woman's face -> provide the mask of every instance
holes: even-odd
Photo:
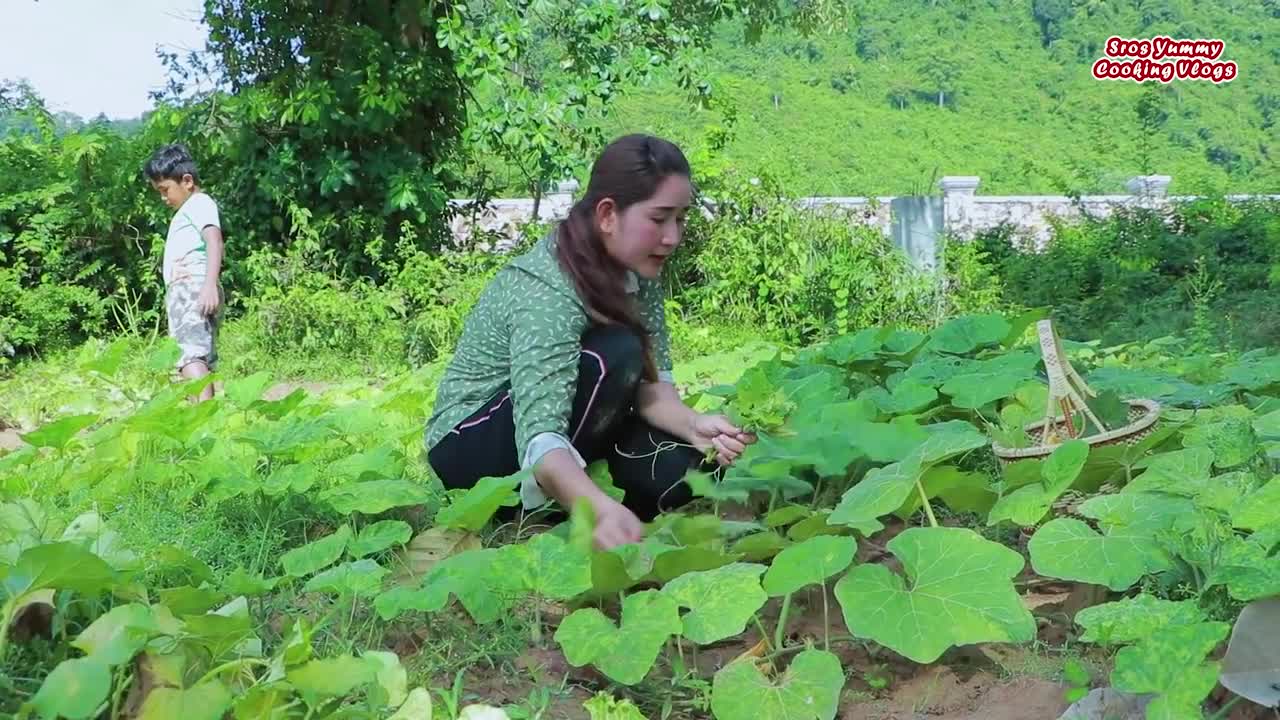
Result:
[[[650,279],[658,279],[666,260],[681,242],[686,218],[692,200],[692,189],[689,179],[680,175],[670,175],[663,179],[652,196],[646,200],[634,204],[619,213],[611,199],[604,199],[597,207],[601,230],[607,251],[617,262],[641,276]]]

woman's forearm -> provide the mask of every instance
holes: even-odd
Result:
[[[694,442],[694,422],[699,414],[684,403],[675,387],[668,382],[641,383],[637,393],[637,412],[650,424],[687,442]]]
[[[574,501],[580,497],[586,497],[593,502],[601,497],[607,497],[577,463],[571,454],[561,447],[547,452],[533,468],[534,477],[545,493],[567,509],[572,508]]]

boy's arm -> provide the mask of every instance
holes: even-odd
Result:
[[[223,237],[220,228],[214,225],[207,225],[203,229],[201,234],[206,243],[207,259],[207,271],[205,280],[199,299],[199,308],[206,315],[212,315],[216,313],[220,304],[218,284],[224,249]]]

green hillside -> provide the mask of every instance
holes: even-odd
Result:
[[[756,46],[742,46],[740,27],[725,26],[711,55],[716,92],[737,106],[736,135],[724,152],[747,168],[768,168],[789,178],[797,193],[825,195],[871,195],[929,191],[942,174],[973,174],[983,177],[979,192],[996,194],[1124,192],[1124,181],[1139,173],[1171,174],[1173,193],[1280,192],[1280,4],[1239,0],[1215,3],[1076,0],[954,2],[947,0],[861,1],[847,26],[809,39],[790,32],[767,36]],[[1219,38],[1227,43],[1221,59],[1238,62],[1238,79],[1217,86],[1205,81],[1178,81],[1168,84],[1094,80],[1090,69],[1112,34],[1128,37]],[[649,130],[692,143],[708,124],[721,122],[718,113],[694,111],[673,83],[660,82],[630,95],[617,109],[613,131]]]

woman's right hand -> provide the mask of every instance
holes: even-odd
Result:
[[[593,538],[597,549],[603,551],[621,545],[638,542],[644,537],[644,525],[633,512],[620,503],[601,493],[598,497],[591,499],[596,518],[596,525]]]
[[[534,475],[540,486],[564,508],[573,508],[575,503],[585,498],[594,510],[596,525],[593,535],[594,544],[598,550],[608,550],[616,546],[641,541],[644,533],[643,524],[633,512],[604,493],[578,465],[568,451],[562,448],[557,448],[545,454],[534,470]]]

